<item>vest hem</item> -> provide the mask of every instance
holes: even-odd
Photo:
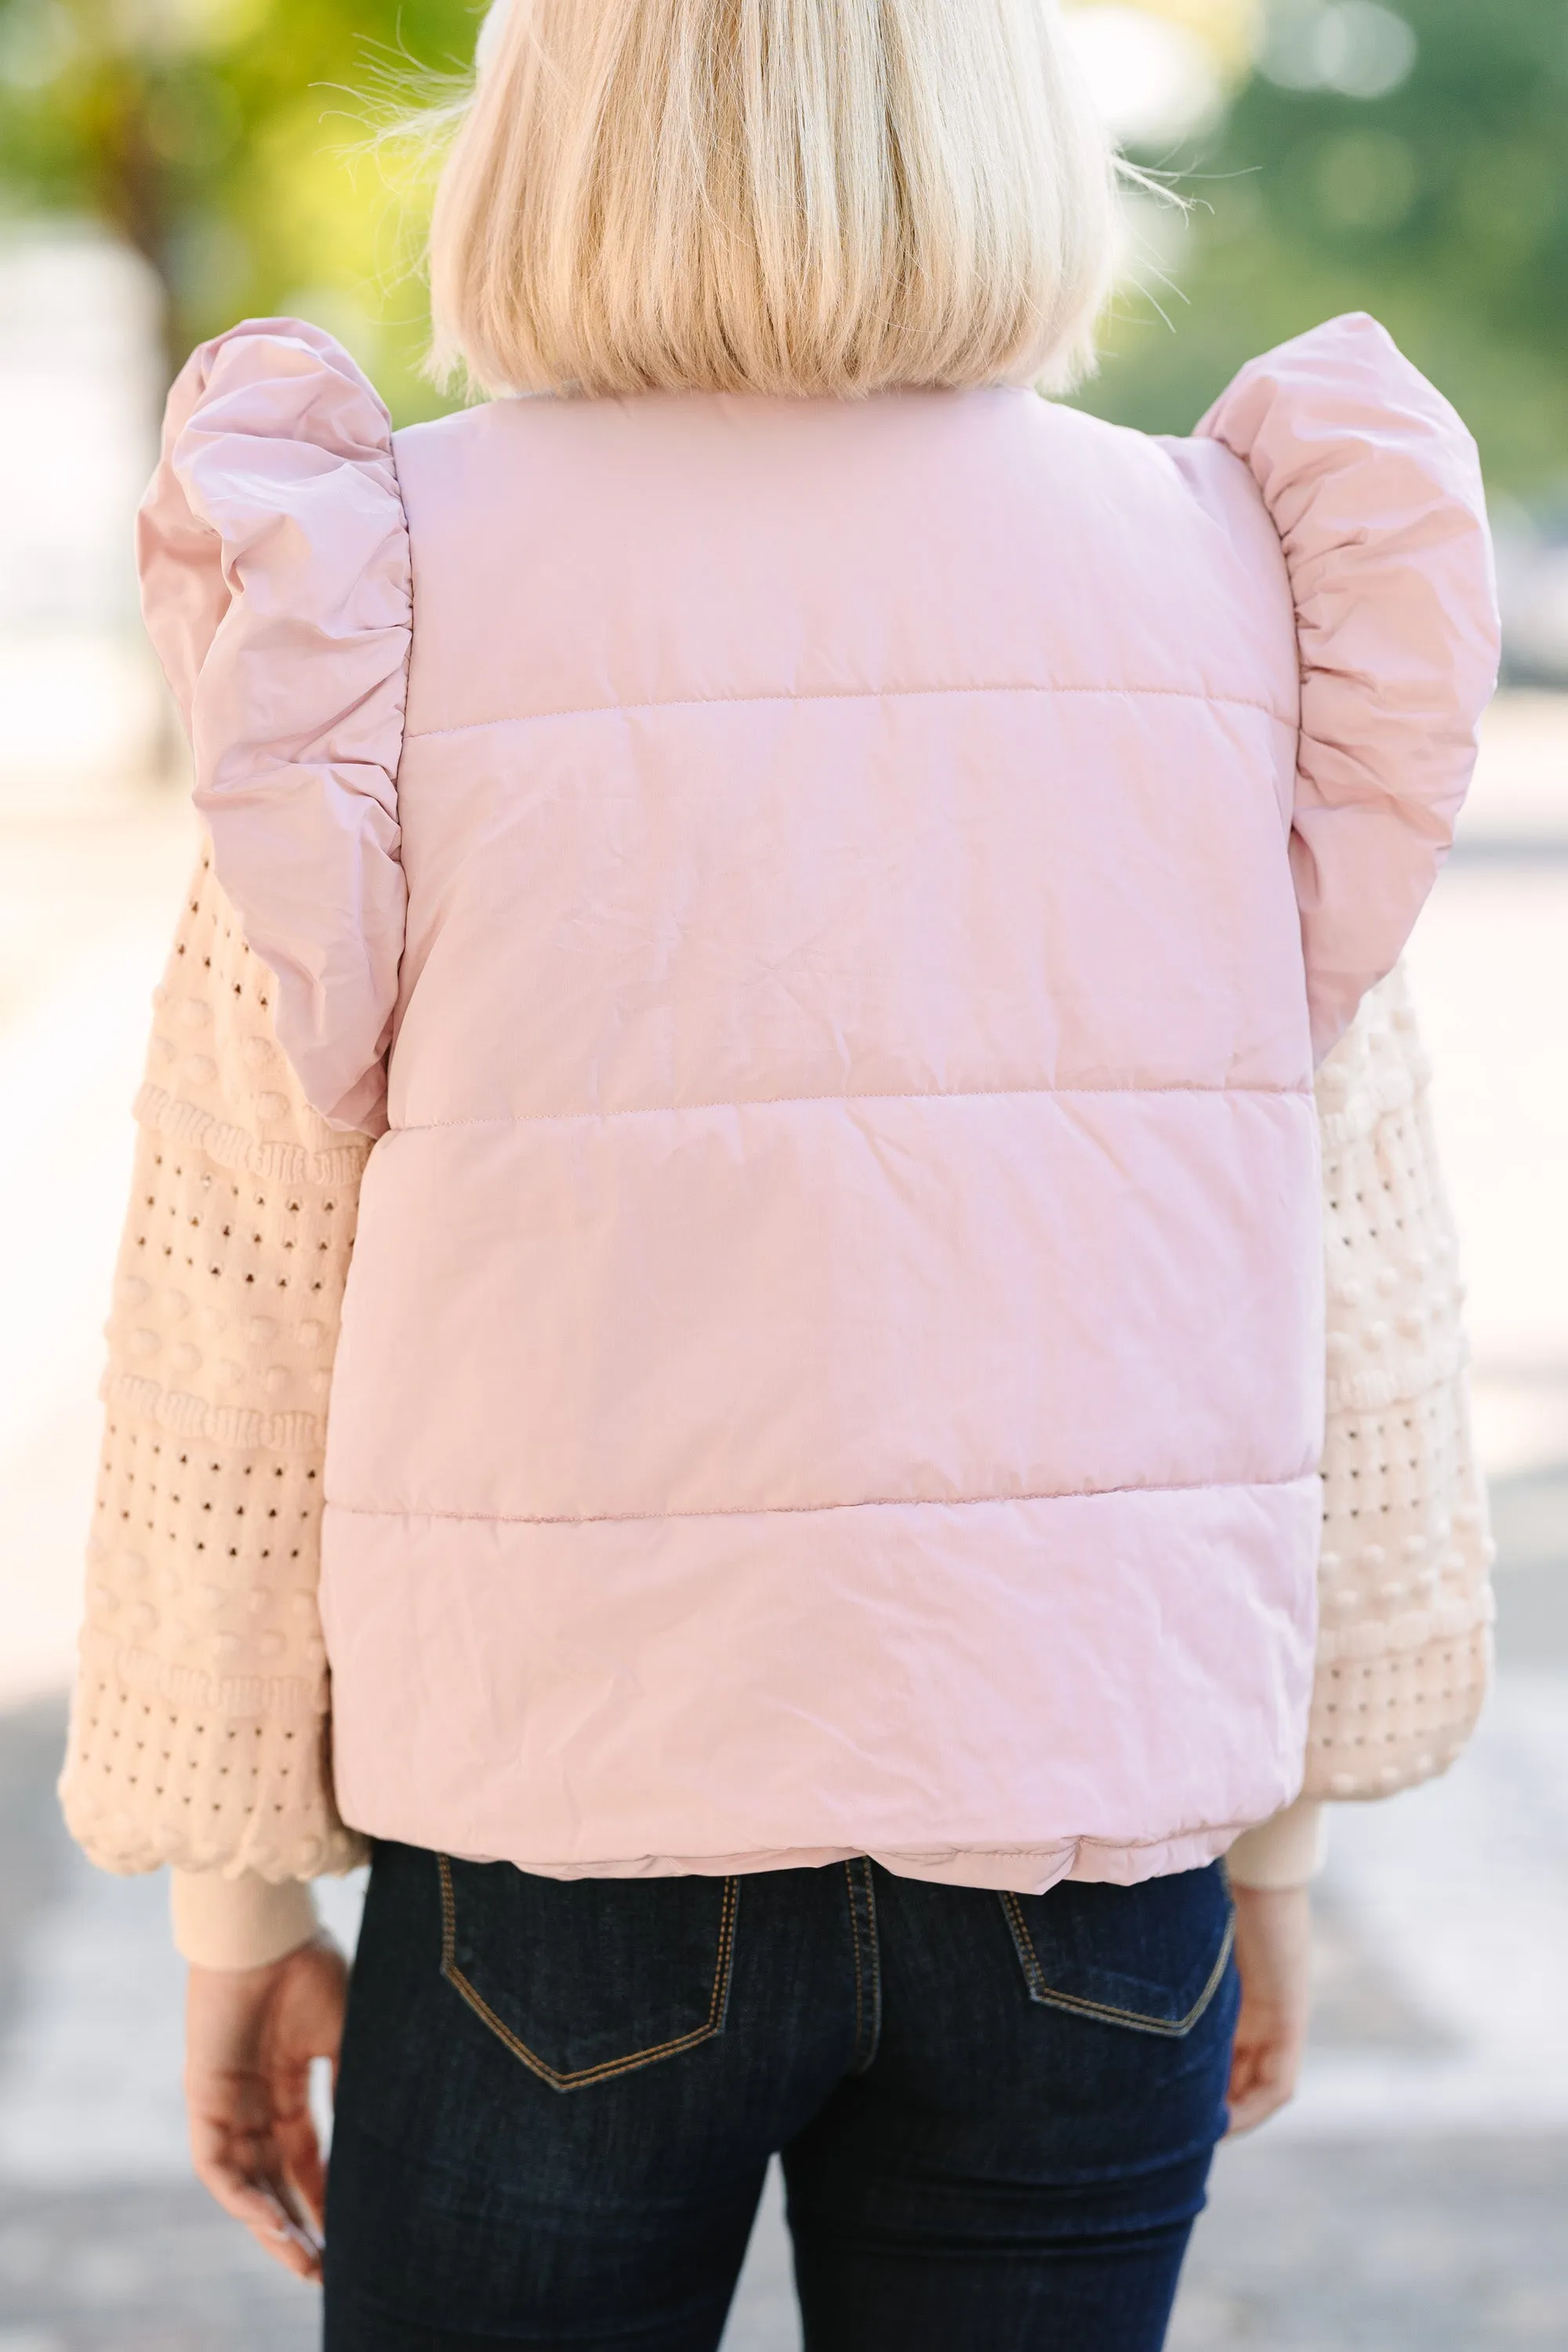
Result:
[[[437,1850],[482,1864],[506,1862],[525,1874],[560,1882],[696,1876],[731,1877],[794,1868],[826,1868],[867,1857],[897,1877],[990,1892],[1040,1895],[1066,1881],[1131,1886],[1155,1877],[1208,1865],[1224,1854],[1250,1822],[1182,1831],[1152,1839],[1117,1841],[1081,1837],[1033,1845],[881,1849],[841,1845],[769,1848],[729,1854],[665,1855],[563,1861],[527,1856],[463,1853],[449,1843]],[[395,1836],[395,1832],[363,1829],[363,1834]],[[425,1835],[406,1842],[428,1844]]]

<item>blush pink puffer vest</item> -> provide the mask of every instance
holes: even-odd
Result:
[[[1188,443],[1155,443],[1012,389],[885,396],[856,405],[710,396],[496,404],[394,436],[373,390],[329,337],[287,320],[248,324],[197,352],[177,384],[142,538],[149,624],[189,719],[218,873],[278,985],[278,1027],[313,1103],[333,1122],[376,1131],[331,1402],[323,1577],[341,1810],[363,1831],[555,1874],[721,1871],[866,1852],[906,1873],[1037,1889],[1065,1874],[1129,1881],[1207,1861],[1300,1786],[1311,1669],[1324,1361],[1314,1064],[1400,950],[1450,840],[1497,656],[1488,546],[1474,448],[1456,416],[1369,320],[1345,319],[1252,365]]]

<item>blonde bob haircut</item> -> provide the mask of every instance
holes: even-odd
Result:
[[[1115,163],[1106,133],[1079,82],[1054,0],[497,0],[437,187],[430,248],[435,373],[499,394],[703,389],[844,398],[889,388],[1031,381],[1063,389],[1091,362],[1093,325],[1110,280],[1116,226]]]

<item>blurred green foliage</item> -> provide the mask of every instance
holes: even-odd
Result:
[[[1568,0],[1258,0],[1265,66],[1238,90],[1223,124],[1184,155],[1150,154],[1195,203],[1184,226],[1173,212],[1148,214],[1150,292],[1123,294],[1087,406],[1151,429],[1184,430],[1248,354],[1340,309],[1372,309],[1462,408],[1479,433],[1493,481],[1527,491],[1568,477]],[[365,147],[372,121],[424,74],[461,74],[469,59],[483,0],[0,0],[0,199],[14,208],[87,212],[116,226],[149,257],[166,290],[170,360],[243,313],[298,307],[341,334],[376,375],[400,419],[443,404],[416,374],[426,323],[417,262],[424,197]],[[1394,9],[1415,36],[1402,78],[1377,96],[1350,94],[1297,68],[1332,18],[1386,21]]]
[[[1371,310],[1459,407],[1478,435],[1492,482],[1526,494],[1568,476],[1568,6],[1563,0],[1389,0],[1415,35],[1414,61],[1395,87],[1370,100],[1324,87],[1289,87],[1260,70],[1239,91],[1224,126],[1175,183],[1197,205],[1187,224],[1152,220],[1150,240],[1174,284],[1151,289],[1172,323],[1167,328],[1148,298],[1127,297],[1110,331],[1104,367],[1084,404],[1146,429],[1184,431],[1247,356],[1339,310]],[[1274,0],[1263,58],[1290,79],[1301,80],[1300,47],[1334,13],[1314,0]]]
[[[0,200],[10,209],[89,215],[118,230],[148,258],[164,289],[170,367],[198,341],[246,315],[301,310],[340,334],[375,374],[403,418],[443,405],[416,373],[427,327],[418,266],[419,189],[398,184],[396,157],[367,151],[374,128],[426,80],[464,71],[471,58],[481,0],[0,0]]]

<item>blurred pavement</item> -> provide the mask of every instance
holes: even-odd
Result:
[[[1490,2352],[1568,2338],[1568,702],[1519,697],[1499,708],[1462,846],[1422,925],[1411,955],[1470,1282],[1479,1422],[1502,1542],[1500,1686],[1475,1748],[1445,1780],[1384,1806],[1340,1809],[1320,1909],[1320,2011],[1304,2094],[1287,2118],[1222,2157],[1172,2336],[1174,2352]],[[130,791],[58,819],[0,800],[0,1088],[9,1114],[0,1174],[9,1312],[0,1328],[0,2352],[304,2352],[315,2340],[313,2296],[266,2263],[187,2181],[178,2095],[179,1991],[158,1880],[118,1882],[90,1872],[66,1842],[52,1804],[97,1437],[96,1381],[147,1009],[194,842],[178,793]],[[776,2199],[769,2197],[725,2352],[791,2352],[798,2343]],[[356,1897],[352,1885],[334,1895],[347,1934]]]

